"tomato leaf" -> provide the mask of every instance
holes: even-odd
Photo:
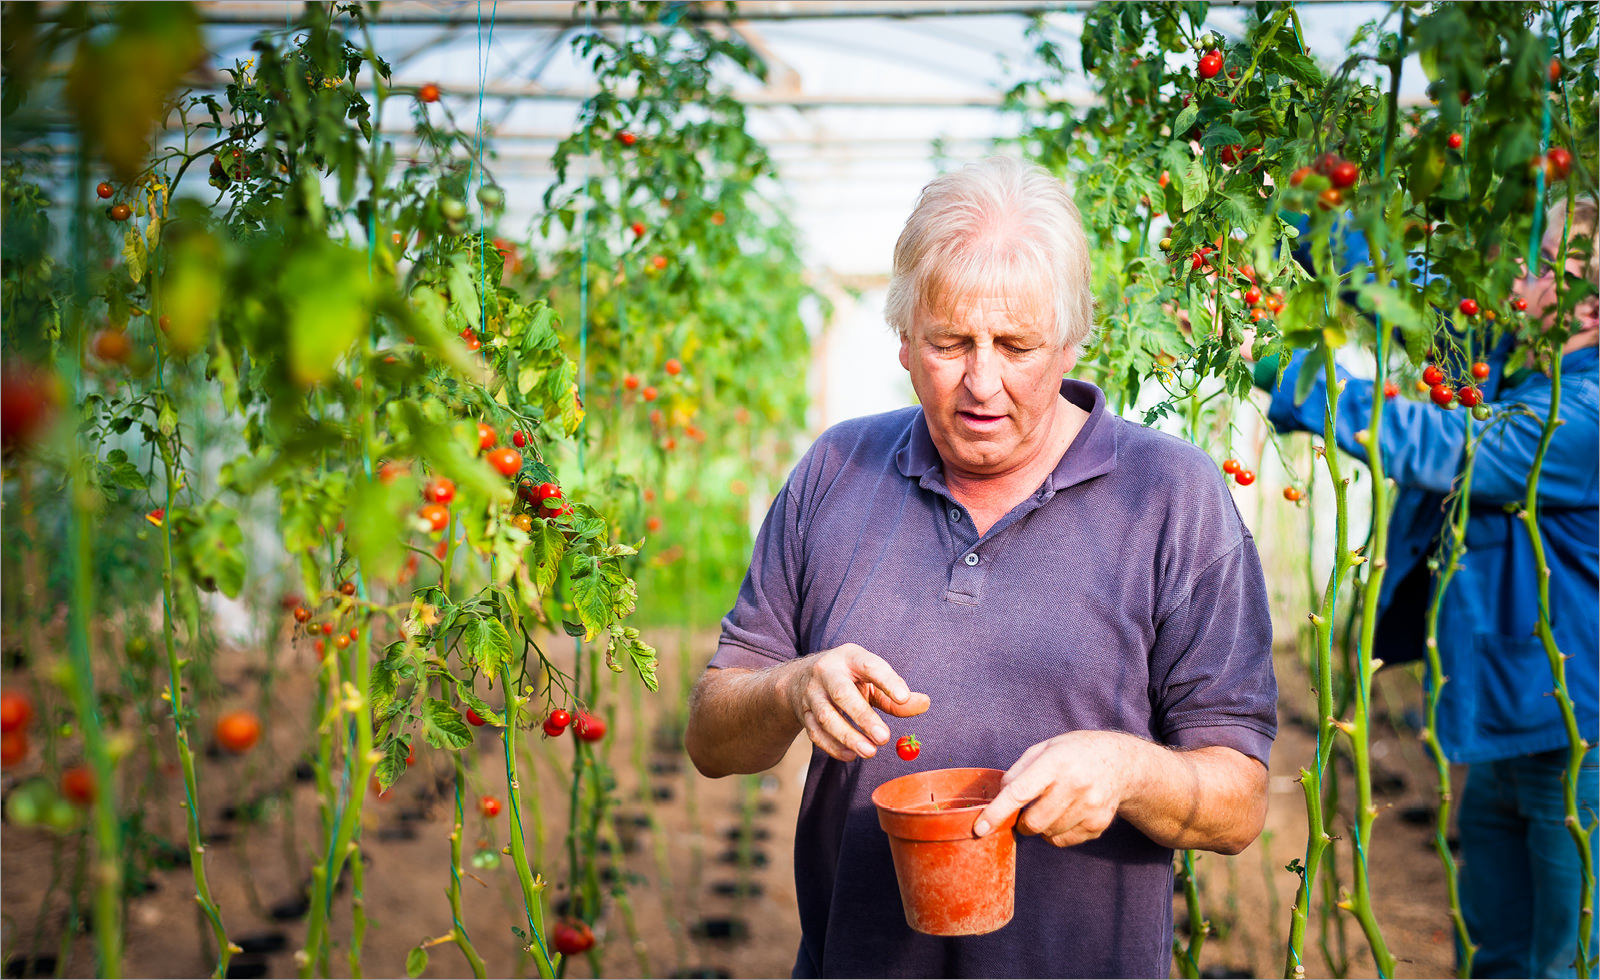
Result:
[[[1331,358],[1334,354],[1326,348],[1319,339],[1309,355],[1301,362],[1294,392],[1294,404],[1299,405],[1304,403],[1316,381],[1323,376],[1323,371],[1326,358]]]
[[[388,482],[358,476],[348,495],[344,517],[347,546],[361,563],[365,572],[377,580],[390,580],[396,577],[404,561],[406,549],[395,529],[405,525],[417,492],[415,478],[404,477]]]
[[[429,961],[429,954],[427,949],[420,945],[408,951],[405,962],[406,975],[413,980],[421,975],[427,968]]]
[[[147,250],[145,240],[136,227],[130,226],[125,234],[122,255],[130,277],[135,284],[141,282],[145,274]]]
[[[307,247],[291,250],[281,277],[288,312],[289,370],[294,380],[303,387],[310,387],[326,379],[369,321],[368,296],[372,289],[364,255],[326,241],[318,247]]]
[[[641,640],[639,630],[631,627],[624,628],[621,624],[612,624],[609,628],[610,639],[607,652],[607,662],[615,671],[623,669],[616,664],[616,654],[619,650],[628,656],[641,680],[651,692],[660,690],[657,675],[657,652],[651,645]]]
[[[484,700],[479,697],[468,683],[459,678],[455,678],[455,686],[458,697],[482,718],[494,725],[503,726],[505,722],[501,714],[489,706]]]
[[[491,617],[480,617],[469,621],[463,629],[462,639],[468,664],[477,666],[490,677],[498,677],[502,666],[512,660],[511,638],[505,627],[498,619]]]
[[[460,713],[446,701],[435,698],[427,698],[423,706],[424,736],[430,745],[449,750],[458,750],[471,744],[473,739],[471,731]]]
[[[374,770],[381,792],[390,788],[407,769],[406,760],[410,754],[409,740],[398,737],[390,737],[384,744],[382,749],[384,756]]]
[[[605,577],[599,572],[597,559],[581,554],[574,562],[574,569],[569,579],[570,590],[573,606],[584,628],[583,638],[586,642],[594,640],[612,621],[612,594]]]
[[[559,527],[553,520],[541,519],[535,521],[530,535],[531,541],[528,551],[528,564],[530,568],[532,583],[539,594],[546,593],[558,576],[562,557],[566,549],[566,540]]]

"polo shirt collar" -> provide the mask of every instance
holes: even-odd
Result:
[[[1116,465],[1117,447],[1116,427],[1109,422],[1104,393],[1092,383],[1064,378],[1059,391],[1067,400],[1089,412],[1089,418],[1055,468],[1046,478],[1041,488],[1047,495],[1112,471]],[[902,475],[910,479],[917,479],[925,485],[929,476],[941,482],[943,464],[929,432],[924,414],[920,411],[914,416],[909,437],[896,454],[896,464]]]

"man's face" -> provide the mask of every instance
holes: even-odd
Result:
[[[1560,250],[1563,228],[1562,224],[1552,224],[1545,234],[1540,247],[1540,267],[1533,275],[1514,280],[1513,293],[1527,300],[1529,316],[1540,321],[1544,330],[1550,329],[1555,323],[1557,306],[1555,259]],[[1580,302],[1576,310],[1575,322],[1569,319],[1567,329],[1572,332],[1593,329],[1596,325],[1597,299],[1592,296]],[[1581,277],[1584,273],[1584,263],[1582,258],[1569,256],[1565,263],[1568,273]],[[1587,234],[1587,229],[1574,229],[1574,235],[1579,232]]]
[[[1028,464],[1044,446],[1052,428],[1047,424],[1059,407],[1060,380],[1076,361],[1076,351],[1056,345],[1050,328],[1021,324],[1011,319],[1002,298],[979,298],[961,306],[947,321],[920,313],[901,345],[900,361],[909,372],[932,437],[948,471],[964,476],[999,476]]]

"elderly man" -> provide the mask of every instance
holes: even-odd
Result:
[[[1173,848],[1239,852],[1257,836],[1265,819],[1268,753],[1276,730],[1268,609],[1258,554],[1213,462],[1194,446],[1109,414],[1101,390],[1064,378],[1092,324],[1086,237],[1068,194],[1046,171],[998,158],[937,179],[926,187],[897,244],[887,308],[921,407],[845,422],[825,432],[798,465],[765,518],[748,573],[710,665],[695,689],[686,742],[697,768],[712,777],[771,768],[802,730],[815,745],[796,832],[795,864],[802,935],[795,976],[1165,976],[1170,969]],[[911,932],[903,917],[889,847],[869,798],[874,787],[914,769],[881,748],[895,734],[880,712],[923,741],[918,767],[1009,767],[1003,791],[978,819],[979,836],[1020,810],[1015,919],[990,935],[940,939]]]

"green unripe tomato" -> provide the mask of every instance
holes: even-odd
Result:
[[[504,205],[504,193],[498,186],[485,184],[477,189],[477,197],[480,204],[486,209],[496,211],[500,210]]]
[[[66,833],[78,828],[81,817],[80,811],[70,801],[59,795],[53,793],[50,801],[42,816],[42,823],[54,832]]]
[[[1493,413],[1489,405],[1480,403],[1472,407],[1472,414],[1475,419],[1481,422],[1486,422],[1492,417]]]
[[[440,213],[449,221],[458,221],[464,219],[467,213],[465,204],[458,199],[446,196],[440,199]]]
[[[6,819],[13,824],[22,827],[29,827],[37,825],[50,807],[50,801],[55,795],[53,788],[45,780],[36,778],[29,780],[14,790],[7,799],[5,805]]]
[[[500,853],[490,849],[481,849],[474,854],[471,860],[472,865],[476,868],[484,870],[492,870],[498,868],[501,862]]]

